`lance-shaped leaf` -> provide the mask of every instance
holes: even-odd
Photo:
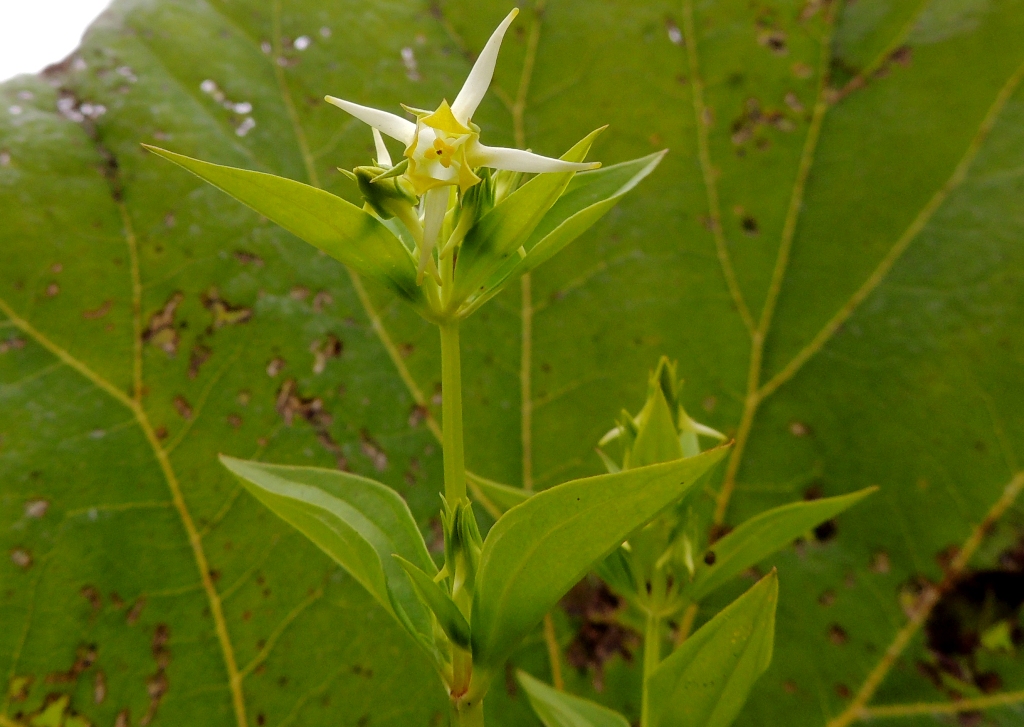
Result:
[[[418,593],[434,614],[440,626],[453,643],[465,649],[470,649],[470,626],[452,599],[434,579],[414,564],[399,555],[392,555],[410,577]]]
[[[467,234],[462,244],[457,263],[456,282],[453,298],[463,300],[476,293],[504,262],[526,243],[545,215],[557,201],[576,172],[540,173],[518,189],[488,212]],[[586,136],[560,158],[565,161],[583,162],[595,138],[603,131],[603,127]]]
[[[733,722],[745,702],[754,683],[770,664],[773,648],[775,615],[778,596],[778,579],[774,570],[703,626],[657,667],[648,682],[650,727],[726,727]]]
[[[467,306],[467,313],[476,309],[503,289],[507,284],[544,263],[585,232],[619,202],[621,198],[654,170],[667,152],[663,151],[640,158],[596,170],[577,173],[570,181],[561,196],[546,214],[523,245],[523,255],[510,255]]]
[[[722,446],[692,458],[621,472],[576,480],[544,490],[507,512],[491,529],[484,543],[477,580],[472,620],[474,661],[486,669],[496,669],[527,633],[585,573],[622,543],[634,531],[645,524],[669,505],[681,499],[729,450]]]
[[[870,487],[847,495],[809,501],[793,503],[766,511],[745,522],[712,546],[714,558],[702,559],[691,583],[689,597],[696,602],[718,587],[789,543],[812,528],[847,509],[875,491],[878,487]]]
[[[378,281],[409,302],[417,305],[423,302],[423,294],[416,282],[416,266],[405,246],[375,217],[343,199],[320,189],[284,177],[205,162],[149,145],[142,145],[150,151],[175,163],[228,194],[305,241],[347,265],[360,274]]]
[[[253,495],[277,515],[296,528],[337,562],[430,651],[433,641],[430,612],[416,592],[413,583],[403,568],[391,555],[396,554],[428,574],[438,573],[405,500],[387,486],[366,478],[344,472],[319,468],[272,465],[223,456],[219,459]]]
[[[517,679],[522,686],[534,711],[545,727],[629,727],[629,721],[617,712],[593,702],[558,690],[536,679],[520,669],[517,673]]]

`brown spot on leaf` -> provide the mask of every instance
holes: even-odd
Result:
[[[890,559],[888,554],[884,551],[877,551],[872,557],[871,562],[869,567],[871,571],[882,574],[886,574],[890,572]]]
[[[88,320],[94,320],[102,318],[108,314],[112,307],[113,303],[112,299],[106,299],[101,305],[94,309],[88,310],[82,312],[82,317]]]
[[[97,704],[102,704],[106,698],[107,692],[107,686],[105,674],[103,670],[97,670],[94,678],[93,695],[94,702]]]
[[[298,416],[311,424],[321,445],[335,456],[337,468],[347,472],[348,464],[341,447],[333,438],[329,430],[332,419],[331,415],[325,410],[322,399],[318,397],[304,397],[298,393],[295,379],[288,379],[282,385],[277,394],[276,409],[285,421],[286,425],[291,426]]]
[[[243,422],[241,416],[236,413],[232,413],[227,416],[226,422],[234,429],[237,429],[241,427]]]
[[[848,686],[842,683],[837,683],[835,686],[835,691],[838,696],[842,699],[848,699],[852,696],[852,692]]]
[[[25,344],[24,339],[13,337],[0,342],[0,355],[12,350],[20,350],[24,348]]]
[[[784,96],[784,101],[791,110],[796,113],[802,113],[805,109],[803,104],[794,92],[789,92]]]
[[[380,445],[372,438],[367,430],[363,429],[360,433],[360,449],[363,454],[370,459],[377,471],[383,471],[387,469],[388,463],[388,459],[386,454]]]
[[[131,722],[130,717],[130,710],[126,707],[118,713],[115,719],[114,727],[130,727]]]
[[[102,607],[102,597],[98,589],[94,586],[90,585],[86,585],[80,590],[80,594],[89,604],[92,611],[92,615],[94,618]]]
[[[899,65],[903,67],[907,67],[912,63],[913,50],[911,46],[907,45],[902,45],[891,52],[888,59],[891,62]]]
[[[264,266],[264,262],[262,258],[252,253],[240,250],[234,252],[234,256],[239,263],[243,265],[251,265],[255,267],[260,268]]]
[[[414,345],[410,343],[400,343],[397,348],[399,354],[401,358],[406,359],[410,357],[414,353],[415,349]]]
[[[340,357],[343,351],[343,344],[335,335],[331,334],[321,341],[315,341],[311,344],[310,350],[314,355],[313,373],[318,375],[323,373],[329,360]]]
[[[20,676],[13,676],[10,680],[8,687],[8,698],[14,702],[23,702],[28,698],[31,687],[34,681],[35,677],[31,675],[24,675]]]
[[[26,501],[24,508],[25,516],[34,519],[41,519],[46,513],[49,507],[49,503],[46,499],[36,498]]]
[[[55,672],[48,675],[45,680],[47,684],[66,684],[76,682],[81,674],[93,665],[98,657],[98,651],[96,645],[81,645],[76,651],[75,660],[67,672]]]
[[[846,644],[848,640],[848,634],[839,624],[832,624],[828,630],[829,639],[834,645],[841,646]]]
[[[52,282],[47,285],[45,292],[46,296],[51,298],[57,296],[60,292],[60,286],[56,282]]]
[[[293,299],[300,301],[305,300],[309,296],[310,292],[308,289],[302,286],[297,286],[292,288],[289,294]]]
[[[175,313],[179,305],[184,299],[184,295],[180,292],[175,292],[168,300],[162,309],[151,316],[146,330],[143,335],[143,340],[163,350],[170,357],[176,354],[179,342],[179,336],[174,326]]]
[[[769,49],[773,54],[782,56],[788,54],[787,36],[782,30],[775,29],[761,31],[758,36],[758,40],[759,44]]]
[[[33,563],[33,558],[31,553],[27,548],[17,547],[10,551],[10,558],[14,565],[23,570],[29,569]]]
[[[273,378],[279,375],[287,363],[282,357],[276,357],[267,364],[266,371],[267,375]]]
[[[312,304],[312,308],[314,312],[319,313],[333,304],[333,297],[326,291],[319,291],[314,297]]]
[[[226,326],[243,324],[252,318],[252,309],[239,306],[234,306],[221,298],[216,287],[211,287],[201,297],[203,305],[212,315],[213,319],[210,325],[210,330],[217,330]]]
[[[179,416],[186,420],[190,420],[193,415],[193,409],[187,400],[182,395],[176,395],[173,400],[173,405]]]
[[[129,610],[126,616],[126,621],[128,625],[132,625],[137,622],[146,604],[146,600],[144,596],[138,598]]]
[[[195,344],[190,353],[189,366],[187,374],[189,379],[196,379],[200,372],[201,367],[207,362],[212,354],[212,350],[206,346],[199,344]]]
[[[819,604],[824,607],[830,607],[836,602],[836,595],[835,591],[831,589],[827,589],[819,596],[818,601]]]
[[[418,404],[414,404],[410,412],[408,419],[408,423],[411,428],[417,428],[429,415],[429,411],[426,406]]]
[[[810,429],[807,424],[795,420],[790,423],[788,428],[791,435],[795,437],[804,437],[810,434]]]

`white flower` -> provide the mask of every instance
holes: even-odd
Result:
[[[329,96],[325,100],[368,124],[378,131],[403,143],[408,164],[404,174],[417,194],[423,196],[423,234],[419,252],[419,281],[429,267],[435,276],[432,257],[448,206],[449,186],[457,186],[464,192],[481,181],[473,169],[482,167],[526,173],[571,172],[597,168],[600,163],[574,163],[542,156],[524,150],[486,146],[479,141],[480,130],[471,117],[481,102],[490,84],[501,43],[507,29],[518,13],[514,8],[493,33],[479,56],[462,88],[450,106],[445,99],[434,112],[406,109],[418,117],[415,123],[394,114]],[[383,158],[387,153],[382,144],[378,146],[378,156]]]

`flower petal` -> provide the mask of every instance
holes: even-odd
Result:
[[[376,152],[376,159],[378,166],[385,167],[392,167],[393,165],[389,152],[378,129],[372,128]]]
[[[438,241],[448,206],[449,194],[449,186],[443,186],[431,189],[426,192],[424,198],[424,232],[419,252],[418,282],[422,283],[423,276],[429,268],[433,276],[440,282],[432,256],[433,251]]]
[[[475,167],[483,166],[507,171],[532,173],[583,171],[597,168],[601,166],[600,162],[575,163],[542,156],[528,151],[501,147],[489,147],[477,142],[468,148],[466,153],[469,163]]]
[[[330,96],[326,96],[325,100],[329,103],[338,107],[385,134],[401,142],[407,146],[413,141],[416,125],[408,120],[388,112],[360,105]]]
[[[482,100],[491,82],[500,46],[507,28],[518,14],[518,8],[514,8],[493,33],[478,57],[463,86],[451,107],[456,118],[463,124],[467,124]]]

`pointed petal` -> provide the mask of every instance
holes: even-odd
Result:
[[[392,167],[393,165],[389,152],[383,141],[381,134],[377,128],[372,128],[372,131],[374,139],[378,166],[385,167]]]
[[[451,107],[454,114],[459,121],[464,124],[470,120],[483,98],[491,82],[498,54],[503,37],[507,29],[518,13],[518,9],[514,8],[493,33],[481,52],[463,86]]]
[[[473,167],[483,166],[508,171],[530,173],[584,171],[599,168],[600,162],[582,163],[568,162],[543,156],[526,151],[500,147],[489,147],[477,142],[467,149],[467,159]]]
[[[385,134],[401,142],[407,146],[412,143],[416,128],[415,124],[403,118],[385,111],[363,106],[327,95],[324,99],[329,103],[338,107]]]
[[[418,282],[422,282],[425,272],[429,269],[433,275],[437,277],[436,268],[433,261],[432,253],[438,241],[447,211],[449,195],[449,189],[446,185],[428,190],[425,194],[424,201],[424,233],[419,253]]]

